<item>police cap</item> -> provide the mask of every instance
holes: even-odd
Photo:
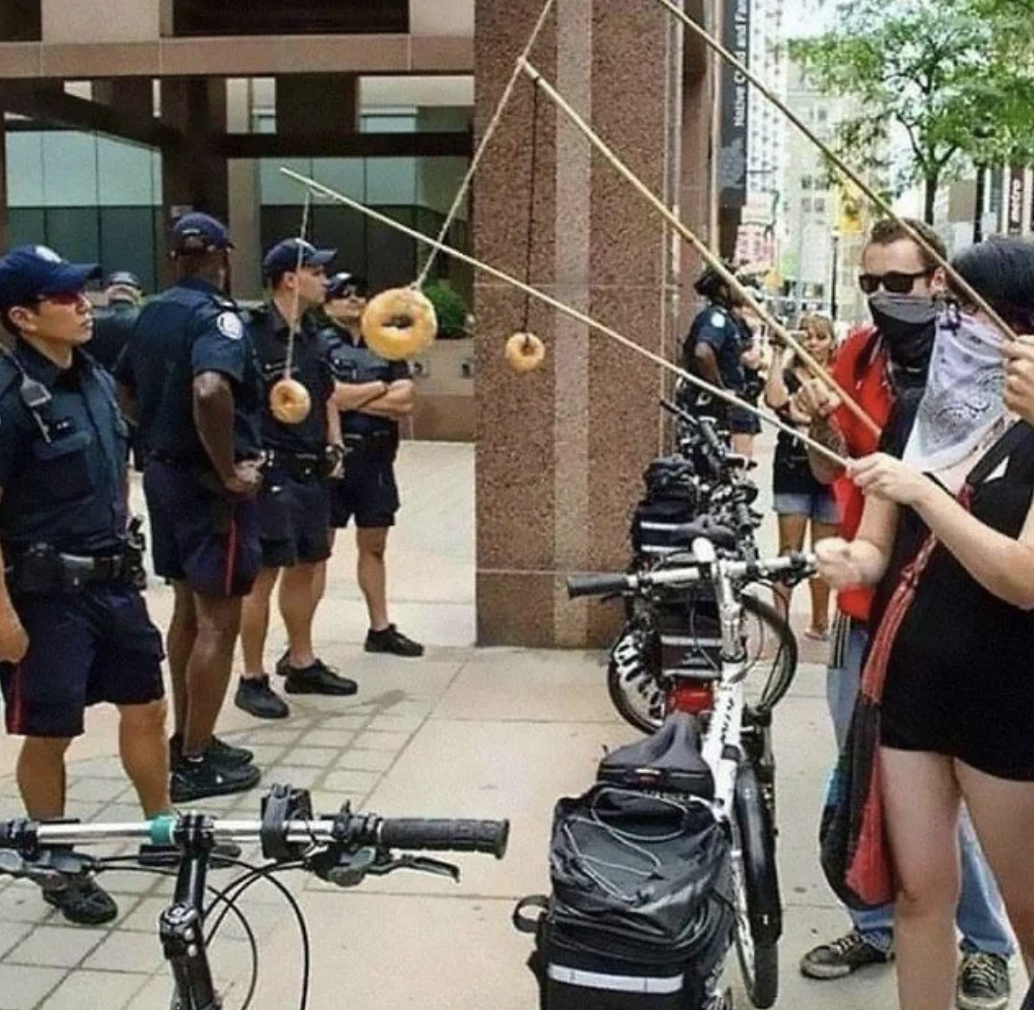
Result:
[[[0,259],[0,312],[16,306],[25,306],[49,295],[68,294],[82,291],[88,282],[102,276],[102,270],[99,264],[72,264],[48,247],[41,245],[26,245],[14,248]]]
[[[105,288],[116,287],[114,286],[131,288],[141,292],[143,291],[143,287],[138,277],[133,273],[129,271],[116,271],[109,275],[104,284]]]
[[[173,226],[171,237],[171,249],[174,254],[197,254],[225,250],[234,248],[227,227],[215,218],[201,212],[193,212],[180,217]]]
[[[337,250],[329,249],[319,249],[310,243],[297,238],[280,241],[268,251],[263,262],[263,276],[266,282],[275,282],[285,273],[308,267],[325,267],[337,256]]]
[[[346,272],[340,272],[335,274],[328,280],[326,294],[328,300],[347,297],[350,293],[364,298],[368,289],[365,278]]]

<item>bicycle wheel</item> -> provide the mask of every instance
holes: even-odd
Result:
[[[667,689],[661,671],[660,644],[650,605],[646,603],[625,626],[612,649],[608,669],[608,692],[617,711],[631,726],[651,734],[661,726],[667,713]],[[770,711],[786,693],[792,682],[798,662],[797,640],[788,625],[775,608],[754,596],[743,595],[743,626],[748,662],[748,703],[754,711]]]
[[[648,615],[641,615],[626,624],[611,651],[607,678],[608,692],[612,702],[622,718],[633,727],[647,734],[653,733],[663,722],[666,712],[666,693],[660,675],[659,641]]]
[[[747,761],[739,769],[732,817],[734,898],[736,906],[735,943],[745,989],[753,1006],[762,1010],[772,1007],[777,999],[779,986],[778,945],[782,927],[782,912],[775,857],[775,843],[767,808],[762,797],[754,769]]]

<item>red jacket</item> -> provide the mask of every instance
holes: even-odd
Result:
[[[886,355],[876,338],[874,326],[864,325],[853,330],[838,352],[832,371],[833,378],[859,405],[868,416],[881,428],[886,424],[894,398],[887,367]],[[849,457],[857,458],[876,452],[879,440],[860,419],[843,404],[834,414],[834,419],[844,438]],[[833,483],[833,491],[841,514],[840,535],[849,540],[855,536],[860,525],[864,506],[864,496],[850,478],[845,475]],[[873,591],[865,587],[840,591],[837,600],[839,609],[845,614],[862,621],[868,621]]]

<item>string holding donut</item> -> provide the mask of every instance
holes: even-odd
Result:
[[[299,327],[300,287],[296,282],[291,318],[289,325],[288,343],[282,377],[272,386],[268,394],[270,409],[276,419],[282,423],[294,425],[302,423],[311,413],[311,398],[305,386],[292,377],[294,351]],[[295,273],[301,270],[307,233],[312,191],[307,188],[303,209]]]
[[[520,375],[536,370],[544,362],[546,353],[543,341],[530,330],[531,295],[526,290],[525,295],[522,327],[509,338],[505,347],[505,359],[510,368]],[[535,230],[535,213],[537,182],[537,159],[539,116],[539,96],[537,88],[533,88],[530,163],[529,174],[525,265],[524,278],[525,285],[530,285],[531,277],[533,245]]]

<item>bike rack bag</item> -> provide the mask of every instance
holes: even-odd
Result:
[[[728,836],[706,803],[599,783],[580,797],[561,799],[555,807],[550,858],[552,895],[527,897],[514,909],[515,928],[536,935],[536,948],[528,962],[540,985],[540,1010],[697,1010],[710,976],[719,969],[730,943],[734,912]]]

